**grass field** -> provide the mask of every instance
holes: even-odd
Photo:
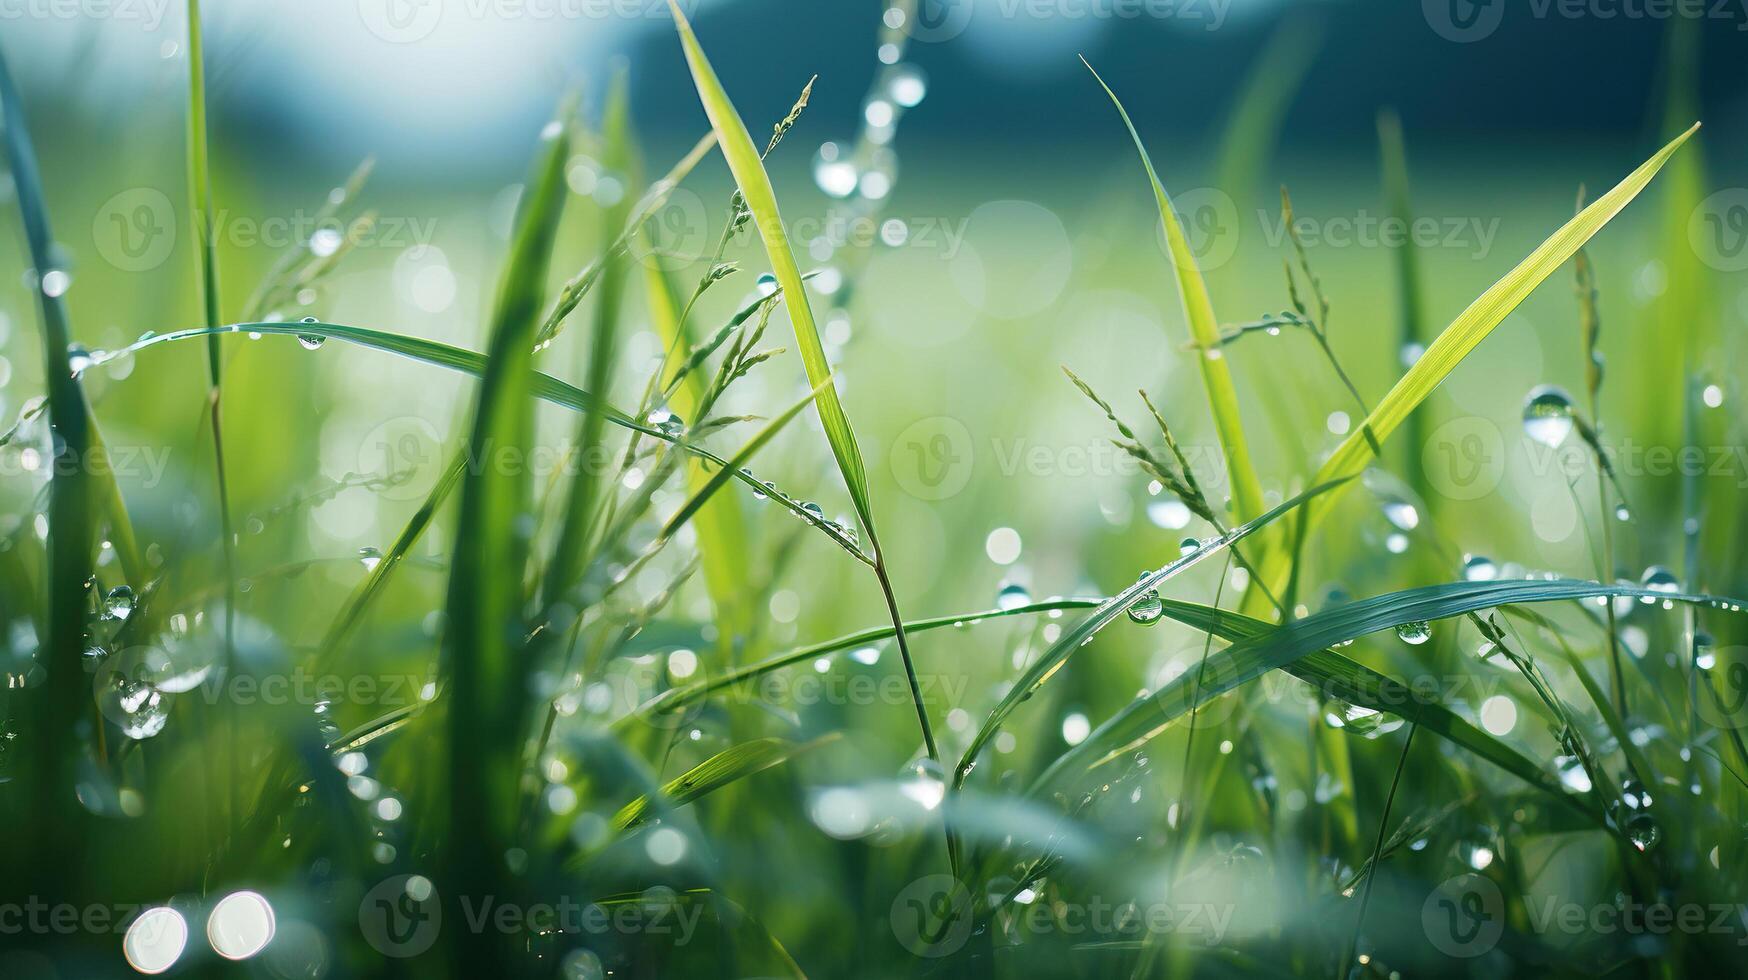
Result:
[[[794,81],[783,104],[748,101],[710,59],[761,36],[751,18],[668,16],[689,138],[649,138],[633,112],[636,66],[599,89],[552,87],[552,121],[525,132],[525,176],[506,187],[255,167],[211,113],[200,4],[165,49],[151,118],[58,117],[41,75],[0,74],[6,182],[0,316],[0,805],[13,845],[0,852],[0,976],[613,976],[1687,976],[1740,968],[1747,945],[1747,571],[1738,544],[1748,466],[1740,419],[1748,200],[1706,148],[1739,140],[1698,115],[1692,31],[1671,25],[1659,133],[1628,159],[1617,145],[1420,147],[1416,120],[1376,106],[1376,139],[1319,155],[1277,152],[1282,123],[1326,39],[1286,22],[1220,109],[1217,137],[1192,152],[1157,136],[1156,77],[1076,65],[1077,104],[1109,132],[1014,154],[899,138],[936,84],[909,58],[918,8],[898,0],[867,38],[873,81],[856,120],[818,118],[834,65],[778,47],[760,71]]]

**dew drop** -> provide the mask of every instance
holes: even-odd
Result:
[[[1465,560],[1463,567],[1463,578],[1468,581],[1491,581],[1498,577],[1498,569],[1494,562],[1488,557],[1479,555],[1470,555]]]
[[[115,587],[108,592],[105,598],[104,615],[106,619],[119,620],[126,620],[132,612],[135,606],[136,598],[132,589],[124,585]]]
[[[997,595],[996,603],[998,608],[1006,610],[1018,608],[1029,604],[1031,600],[1030,594],[1023,586],[1013,583],[1009,583],[1002,586]]]
[[[1156,625],[1163,617],[1163,603],[1157,590],[1149,590],[1136,599],[1127,609],[1128,618],[1134,623],[1145,626]]]
[[[902,769],[899,775],[900,789],[905,796],[929,810],[933,810],[940,805],[945,795],[945,780],[941,766],[932,759],[922,758],[910,763]]]
[[[1423,621],[1400,624],[1396,629],[1397,635],[1402,641],[1411,645],[1420,645],[1426,643],[1431,637],[1430,623]]]
[[[1637,813],[1627,819],[1624,830],[1628,839],[1640,852],[1648,851],[1659,843],[1662,836],[1660,827],[1654,817],[1648,813]]]
[[[1526,435],[1533,440],[1546,446],[1557,448],[1569,437],[1574,428],[1573,406],[1570,396],[1561,388],[1549,384],[1535,387],[1527,396],[1523,411],[1523,423]]]
[[[1402,718],[1359,705],[1336,701],[1325,710],[1324,721],[1328,727],[1345,731],[1368,739],[1376,738],[1400,728],[1405,723]]]

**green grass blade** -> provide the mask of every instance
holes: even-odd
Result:
[[[1373,457],[1362,433],[1369,429],[1380,441],[1388,437],[1461,361],[1544,280],[1573,257],[1584,244],[1633,200],[1699,126],[1697,122],[1559,229],[1510,272],[1482,294],[1450,324],[1319,470],[1317,481],[1357,475]],[[1314,515],[1327,508],[1333,501],[1332,497],[1310,508]]]
[[[169,343],[202,337],[215,332],[245,332],[293,337],[304,336],[336,339],[483,378],[490,360],[486,355],[430,340],[359,327],[321,322],[305,323],[261,322],[231,324],[216,328],[193,328],[158,334],[97,358],[98,365],[117,357]],[[677,446],[706,463],[721,466],[728,461],[703,447],[676,440],[675,436],[638,421],[587,392],[544,373],[535,372],[531,381],[533,397],[576,411],[601,413],[610,423]],[[769,499],[828,536],[863,563],[873,567],[874,559],[826,526],[830,522],[807,511],[797,501],[774,494]],[[756,478],[736,470],[731,476],[758,494],[767,490]]]
[[[749,537],[739,501],[731,495],[710,496],[692,517],[704,583],[715,613],[722,648],[732,652],[740,639],[747,637],[752,627],[752,612],[745,597],[744,573]],[[681,304],[671,282],[655,262],[645,262],[643,270],[647,311],[654,329],[666,350],[688,351],[692,344],[685,324],[680,321]],[[704,379],[700,373],[688,372],[669,400],[682,419],[696,419],[695,410],[704,396]],[[697,459],[687,465],[686,482],[692,493],[697,496],[714,477]]]
[[[732,174],[761,237],[779,287],[783,290],[797,345],[811,384],[822,388],[813,401],[874,557],[874,571],[896,630],[895,635],[928,757],[939,766],[940,756],[902,624],[902,618],[874,524],[868,482],[861,454],[834,385],[797,262],[789,244],[774,192],[759,151],[721,85],[678,4],[668,0],[695,85]],[[955,873],[958,869],[957,845],[950,828],[947,832],[948,857]]]
[[[717,142],[713,132],[701,138],[685,156],[661,179],[651,185],[631,211],[631,215],[621,233],[608,250],[592,262],[565,284],[544,318],[536,339],[537,344],[544,346],[550,343],[563,328],[564,321],[602,276],[608,261],[624,252],[650,218],[665,205],[672,192]]]
[[[534,666],[524,654],[523,577],[530,546],[526,534],[531,508],[529,476],[525,467],[490,465],[498,453],[525,451],[533,439],[533,346],[557,224],[565,197],[564,170],[568,157],[567,108],[543,136],[540,158],[523,199],[511,250],[492,314],[487,365],[479,387],[469,450],[489,463],[463,473],[446,613],[441,673],[448,712],[449,769],[449,862],[454,888],[501,891],[504,853],[514,838],[530,688],[527,676]],[[485,972],[501,944],[463,937],[456,940],[459,960],[469,972]]]
[[[802,281],[801,272],[789,244],[773,189],[754,142],[715,74],[683,13],[670,2],[696,88],[731,172],[758,229],[779,287],[783,290],[800,354],[811,385],[825,384],[832,374]],[[872,538],[873,528],[867,479],[861,455],[835,387],[828,384],[814,403],[861,523]]]
[[[775,436],[819,395],[825,385],[830,383],[829,379],[768,422],[723,466],[704,480],[665,524],[658,537],[669,538],[690,519],[699,514],[717,492],[738,472]]]
[[[1413,227],[1413,216],[1405,142],[1399,117],[1393,111],[1382,111],[1377,119],[1382,170],[1388,211],[1400,227]],[[1409,237],[1390,244],[1396,278],[1397,316],[1400,348],[1422,343],[1425,317],[1418,245]],[[1427,482],[1421,459],[1423,413],[1410,412],[1404,420],[1403,452],[1400,463],[1419,499],[1430,506],[1436,498]]]
[[[1394,714],[1435,733],[1545,791],[1565,796],[1559,784],[1531,759],[1490,734],[1480,730],[1439,703],[1422,701],[1405,682],[1371,669],[1329,649],[1319,649],[1283,666],[1284,671],[1314,686],[1320,692],[1360,706]],[[1166,617],[1232,642],[1260,637],[1274,628],[1270,623],[1240,614],[1192,603],[1165,600]]]
[[[614,725],[622,725],[634,718],[679,710],[715,693],[747,683],[776,670],[815,660],[824,655],[893,638],[896,629],[890,625],[866,629],[781,653],[710,679],[666,691],[641,705],[633,712],[618,719]],[[996,609],[906,622],[903,627],[907,633],[925,632],[1009,617],[1097,607],[1106,600],[1095,598],[1067,598],[1028,604],[1007,609]]]
[[[1503,605],[1621,596],[1631,596],[1709,605],[1720,601],[1713,596],[1656,592],[1633,587],[1570,580],[1530,581],[1458,582],[1396,592],[1346,603],[1235,643],[1208,661],[1208,673],[1200,678],[1188,673],[1154,694],[1131,703],[1053,763],[1038,784],[1100,764],[1153,737],[1196,706],[1267,673],[1297,661],[1315,651],[1329,649],[1362,636],[1412,622],[1428,622]]]
[[[16,888],[41,887],[43,895],[61,895],[83,846],[86,811],[77,803],[74,790],[80,741],[75,728],[88,709],[91,688],[82,666],[88,582],[94,570],[96,494],[87,457],[93,443],[90,410],[69,362],[70,327],[63,298],[42,288],[43,277],[58,268],[35,152],[26,126],[22,103],[4,58],[0,55],[0,123],[30,259],[36,271],[36,294],[43,336],[42,351],[49,417],[56,440],[48,494],[49,525],[45,643],[39,654],[48,676],[27,705],[27,746],[14,766],[22,785],[13,791],[30,803],[26,811],[10,805],[8,811],[29,821],[31,847],[1,860]]]
[[[1249,521],[1264,512],[1262,491],[1253,466],[1240,415],[1239,406],[1229,367],[1221,351],[1219,327],[1206,287],[1174,209],[1134,125],[1117,96],[1088,64],[1089,70],[1112,101],[1127,128],[1149,178],[1166,235],[1184,314],[1195,345],[1199,350],[1201,371],[1218,437],[1225,455],[1235,513],[1240,521]]]
[[[597,501],[606,474],[590,462],[601,443],[606,420],[598,413],[584,413],[578,423],[575,452],[580,463],[570,484],[564,517],[556,545],[542,584],[544,603],[549,606],[573,589],[587,564]],[[590,342],[586,380],[586,388],[607,398],[616,356],[616,342],[628,263],[624,255],[613,252],[611,238],[626,221],[631,204],[628,196],[603,212],[602,275],[596,292],[596,313]],[[605,143],[603,164],[609,172],[629,176],[632,169],[626,84],[624,72],[617,73],[604,110],[603,132]]]
[[[663,786],[661,792],[668,808],[683,806],[738,780],[772,768],[813,749],[842,737],[843,732],[831,732],[802,744],[775,737],[758,738],[738,744],[719,753]],[[611,824],[620,831],[633,827],[649,814],[651,798],[644,796],[631,801],[615,815]]]
[[[961,785],[974,767],[978,756],[1017,707],[1029,698],[1099,631],[1123,614],[1143,595],[1157,590],[1163,583],[1265,527],[1319,495],[1333,488],[1333,484],[1325,484],[1306,491],[1250,522],[1203,543],[1198,549],[1145,576],[1062,634],[1028,669],[994,708],[968,746],[953,776],[956,785]]]

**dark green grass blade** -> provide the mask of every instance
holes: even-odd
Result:
[[[526,467],[493,465],[497,453],[525,451],[533,439],[533,340],[544,295],[544,286],[564,194],[564,171],[570,142],[563,126],[569,111],[560,112],[555,130],[544,135],[539,161],[524,196],[511,251],[492,314],[488,361],[480,384],[469,449],[487,464],[466,470],[462,477],[440,669],[448,713],[450,887],[477,893],[503,892],[503,856],[514,838],[531,665],[524,654],[523,573],[528,560],[531,493]],[[505,943],[458,936],[456,945],[463,967],[483,976]]]
[[[1133,702],[1094,731],[1085,741],[1059,757],[1039,780],[1040,786],[1102,763],[1120,752],[1150,739],[1193,708],[1277,668],[1362,636],[1412,622],[1428,622],[1504,605],[1618,596],[1629,596],[1705,604],[1720,602],[1712,596],[1656,592],[1637,588],[1571,580],[1460,582],[1396,592],[1347,603],[1237,642],[1208,661],[1208,673],[1198,685],[1196,676],[1183,675],[1158,692]]]
[[[683,806],[714,791],[748,776],[764,771],[820,746],[842,737],[843,732],[831,732],[802,744],[775,737],[759,738],[733,746],[714,756],[663,786],[661,790],[668,808]],[[627,829],[642,821],[650,811],[650,799],[646,795],[629,802],[613,819],[612,824],[616,829]]]
[[[42,349],[49,418],[56,440],[49,498],[46,640],[38,656],[48,676],[29,701],[28,741],[15,767],[22,785],[7,795],[30,801],[28,811],[15,814],[32,820],[29,848],[10,848],[4,865],[13,867],[19,895],[27,893],[27,887],[43,888],[42,895],[63,895],[71,886],[85,815],[74,794],[76,760],[80,741],[75,728],[86,709],[90,688],[82,663],[88,580],[92,577],[96,496],[87,460],[93,441],[89,408],[69,363],[70,328],[64,302],[40,288],[42,277],[58,266],[35,154],[26,126],[22,103],[4,59],[0,55],[0,124],[31,260],[37,272],[36,294],[43,335]]]
[[[991,712],[967,748],[953,776],[956,785],[962,785],[976,763],[977,757],[1020,703],[1028,699],[1062,667],[1068,659],[1099,631],[1125,613],[1136,600],[1184,571],[1261,529],[1320,494],[1332,489],[1335,484],[1324,484],[1306,491],[1255,519],[1205,543],[1196,550],[1143,577],[1136,583],[1064,632],[1059,639],[1040,655]]]
[[[1405,682],[1369,668],[1331,650],[1321,648],[1283,666],[1282,670],[1314,686],[1319,692],[1356,705],[1395,714],[1466,749],[1544,791],[1565,796],[1558,783],[1529,758],[1493,736],[1481,730],[1437,702],[1423,701]],[[1257,638],[1275,629],[1272,624],[1237,613],[1175,600],[1165,600],[1166,617],[1233,642]]]

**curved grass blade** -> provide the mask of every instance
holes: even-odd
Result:
[[[1329,649],[1319,649],[1284,665],[1281,669],[1315,687],[1320,692],[1363,707],[1395,714],[1468,750],[1542,790],[1566,796],[1558,782],[1522,753],[1463,719],[1439,703],[1422,701],[1407,683],[1367,667]],[[1164,600],[1166,617],[1233,642],[1261,637],[1275,628],[1272,624],[1242,614],[1175,600]]]
[[[530,687],[528,676],[534,666],[522,652],[524,591],[523,578],[530,543],[524,531],[531,505],[527,468],[486,465],[463,473],[440,667],[448,714],[449,795],[448,860],[451,876],[460,888],[502,891],[504,873],[500,857],[514,840]],[[568,159],[567,108],[544,136],[541,157],[524,198],[511,251],[492,314],[488,358],[480,385],[468,451],[482,459],[504,451],[525,451],[533,436],[533,341],[556,230],[565,195],[564,170]],[[454,948],[464,972],[483,973],[504,949],[498,940],[459,937]]]
[[[1102,604],[1091,614],[1069,629],[1036,660],[996,706],[971,741],[953,775],[954,785],[961,785],[974,767],[977,757],[1020,703],[1028,699],[1058,671],[1072,655],[1143,596],[1184,571],[1268,525],[1319,495],[1333,488],[1335,484],[1324,484],[1312,488],[1285,502],[1258,518],[1207,541],[1194,551],[1143,577],[1123,592]]]
[[[717,78],[682,11],[669,1],[701,102],[709,118],[731,172],[758,229],[779,287],[783,290],[798,347],[811,385],[826,385],[815,404],[860,521],[873,538],[873,528],[867,479],[862,458],[835,387],[828,382],[832,373],[807,299],[799,266],[790,247],[772,186],[748,131]]]
[[[749,462],[759,451],[820,394],[824,386],[830,384],[829,378],[766,424],[730,459],[696,489],[664,525],[658,537],[665,539],[670,537],[691,518],[700,514],[716,492]]]
[[[874,570],[896,631],[895,635],[928,757],[939,766],[940,756],[903,629],[903,623],[876,530],[863,460],[834,385],[830,381],[832,373],[810,307],[799,268],[788,241],[774,192],[760,154],[709,63],[688,22],[675,0],[668,2],[702,104],[718,136],[722,152],[761,237],[775,277],[785,295],[793,331],[810,383],[823,388],[813,401],[874,557]],[[950,864],[958,871],[957,843],[950,828],[946,840]]]
[[[1356,475],[1373,459],[1364,434],[1370,430],[1379,441],[1385,440],[1455,367],[1541,283],[1567,261],[1644,189],[1661,168],[1700,127],[1695,123],[1553,234],[1453,320],[1356,429],[1340,445],[1318,471],[1317,482]],[[1263,566],[1273,589],[1285,586],[1289,558],[1277,548]],[[1309,507],[1306,518],[1314,523],[1333,503],[1333,496]]]
[[[896,630],[891,625],[863,630],[818,643],[794,649],[736,669],[720,676],[679,688],[672,688],[642,704],[635,710],[615,721],[613,726],[618,727],[636,718],[679,710],[719,691],[744,684],[779,669],[814,660],[828,654],[893,638]],[[906,622],[903,627],[908,634],[977,623],[990,619],[1097,607],[1106,600],[1094,598],[1067,598],[1028,604],[1007,609],[993,609],[972,613]]]
[[[95,489],[87,456],[93,446],[91,413],[69,360],[70,331],[66,309],[58,290],[45,288],[57,264],[35,152],[26,127],[22,104],[4,58],[0,55],[0,122],[30,258],[36,270],[36,294],[43,336],[42,351],[49,417],[56,439],[49,491],[46,639],[42,656],[48,676],[27,706],[29,749],[13,764],[24,800],[31,801],[28,811],[7,810],[26,819],[33,844],[26,852],[1,859],[16,887],[38,886],[44,895],[62,895],[68,869],[76,867],[87,815],[74,796],[79,741],[74,730],[88,705],[91,689],[81,664],[88,586],[94,567]]]
[[[1149,178],[1167,238],[1185,318],[1196,346],[1201,349],[1201,370],[1218,436],[1225,455],[1236,513],[1240,521],[1251,520],[1263,512],[1263,497],[1243,430],[1238,401],[1228,365],[1220,350],[1220,331],[1205,284],[1176,213],[1136,129],[1118,97],[1083,57],[1082,61],[1112,101],[1129,132]]]
[[[486,355],[434,341],[365,328],[321,322],[262,322],[232,324],[216,328],[191,328],[152,336],[94,359],[97,364],[161,344],[196,338],[215,332],[244,332],[288,336],[311,336],[340,340],[480,377],[485,373],[490,360]],[[585,391],[544,373],[534,372],[531,384],[533,397],[576,411],[601,413],[613,424],[674,445],[708,463],[721,466],[728,462],[723,457],[700,446],[680,441],[673,435],[639,421]],[[830,522],[812,514],[795,501],[781,495],[770,495],[771,500],[826,534],[866,565],[874,566],[874,558],[847,542],[826,525]],[[756,479],[737,470],[730,475],[757,493],[765,493],[768,489]]]
[[[1723,600],[1707,595],[1659,592],[1632,587],[1571,580],[1459,582],[1395,592],[1347,603],[1239,641],[1208,661],[1209,677],[1182,676],[1153,695],[1137,700],[1106,721],[1084,741],[1059,757],[1038,781],[1042,786],[1061,776],[1102,764],[1129,748],[1153,738],[1189,710],[1268,672],[1361,636],[1413,622],[1429,622],[1503,605],[1622,596],[1702,604],[1723,604]]]
[[[843,732],[831,732],[803,744],[773,737],[755,739],[735,745],[714,756],[663,786],[660,793],[667,799],[667,809],[683,806],[740,779],[766,770],[842,737]],[[618,812],[611,822],[613,827],[623,830],[634,826],[645,818],[649,811],[650,799],[646,796],[633,800]]]

